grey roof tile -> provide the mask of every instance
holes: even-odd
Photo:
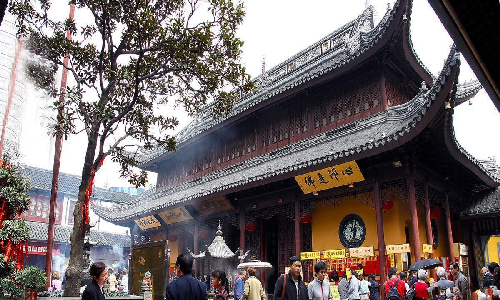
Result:
[[[24,175],[30,179],[32,186],[32,188],[51,192],[52,182],[52,171],[44,169],[28,166],[24,166],[22,171]],[[60,172],[59,177],[59,192],[77,197],[78,197],[79,188],[81,181],[81,177]],[[130,201],[133,197],[126,193],[110,191],[102,188],[94,187],[92,197],[95,199],[120,203]]]
[[[117,234],[100,231],[95,230],[91,229],[90,240],[100,246],[111,246],[116,245],[122,247],[130,247],[131,239],[130,235]],[[26,222],[30,228],[30,240],[44,241],[48,241],[48,223],[34,222],[26,221]],[[55,231],[54,238],[55,242],[66,243],[70,243],[70,237],[73,227],[71,226],[55,225]]]
[[[94,207],[94,211],[104,219],[113,222],[124,221],[152,211],[159,210],[194,199],[206,196],[232,188],[286,173],[291,173],[319,163],[330,161],[334,164],[337,160],[366,150],[383,146],[387,143],[395,141],[409,133],[422,119],[434,101],[436,96],[450,75],[451,69],[459,60],[459,56],[454,45],[441,72],[429,89],[423,87],[413,99],[402,105],[391,107],[387,110],[332,130],[286,146],[192,180],[172,187],[141,194],[129,203],[115,206],[114,208]],[[499,183],[500,177],[498,172],[493,172],[486,166],[468,154],[463,148],[458,148],[485,173]]]

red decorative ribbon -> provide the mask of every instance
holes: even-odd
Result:
[[[93,192],[92,193],[94,179],[96,170],[91,170],[91,173],[88,185],[85,191],[85,195],[83,201],[82,210],[82,214],[84,222],[83,221],[82,228],[82,232],[84,232],[86,225],[88,225],[90,220],[89,219],[89,206],[90,198]]]

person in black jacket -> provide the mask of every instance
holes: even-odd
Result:
[[[299,256],[294,256],[290,258],[290,269],[289,273],[279,277],[276,283],[274,291],[274,299],[289,300],[307,300],[308,296],[308,292],[304,282],[303,282],[300,274],[302,266]],[[284,279],[286,276],[286,282],[284,285]],[[285,286],[285,290],[283,294],[283,286]]]
[[[82,300],[104,300],[105,298],[104,293],[103,295],[102,287],[106,281],[108,276],[108,272],[107,268],[105,264],[101,262],[93,263],[90,269],[90,273],[92,280],[87,286],[84,291],[82,295]]]
[[[179,277],[175,280],[169,283],[166,289],[166,300],[207,300],[207,288],[206,284],[198,280],[191,275],[192,268],[193,264],[193,259],[191,255],[180,254],[177,258],[175,266],[175,272]]]

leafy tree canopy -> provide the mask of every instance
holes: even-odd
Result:
[[[230,0],[119,0],[75,0],[77,18],[90,12],[91,22],[82,22],[69,19],[58,21],[50,16],[54,11],[49,0],[13,0],[10,4],[10,12],[17,16],[19,35],[27,39],[27,48],[43,60],[31,60],[28,66],[29,76],[40,86],[56,96],[63,92],[56,88],[54,79],[58,68],[65,67],[72,76],[72,84],[64,91],[66,96],[54,102],[54,107],[61,107],[64,100],[64,112],[54,125],[55,134],[66,135],[86,131],[90,148],[97,152],[87,153],[86,164],[92,158],[92,170],[98,170],[101,159],[109,155],[122,166],[122,176],[131,176],[131,182],[137,185],[145,184],[145,174],[134,175],[129,167],[136,165],[135,159],[126,154],[124,142],[134,139],[148,149],[159,146],[169,150],[175,150],[175,139],[164,132],[175,127],[179,122],[175,117],[158,114],[158,107],[172,101],[183,106],[189,114],[194,114],[209,101],[216,101],[212,112],[215,118],[228,112],[241,91],[246,91],[253,87],[239,62],[243,43],[236,35],[236,29],[241,23],[244,15],[243,6]],[[72,32],[72,41],[66,38],[66,31]],[[69,54],[69,63],[64,65],[64,56]],[[105,142],[112,135],[113,142]]]

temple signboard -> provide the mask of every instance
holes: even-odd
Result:
[[[423,253],[433,253],[433,246],[429,244],[423,244]]]
[[[161,226],[161,224],[155,217],[151,215],[151,216],[144,217],[133,221],[142,229],[140,230],[144,230]]]
[[[374,250],[372,246],[368,247],[363,247],[353,248],[349,248],[349,251],[350,257],[356,258],[369,257],[374,256]]]
[[[194,203],[193,205],[200,215],[208,215],[224,211],[229,211],[234,209],[234,208],[229,201],[225,196],[222,196],[218,197],[207,200],[200,202]]]
[[[295,179],[304,193],[307,194],[329,189],[354,183],[364,181],[364,177],[355,161],[351,161],[345,163],[322,169],[296,176]]]
[[[410,252],[410,248],[409,244],[400,244],[398,245],[387,245],[386,248],[386,254],[393,254],[408,253]]]
[[[313,252],[301,252],[301,260],[307,260],[320,259],[320,251],[317,251]]]
[[[339,249],[337,250],[327,250],[323,251],[323,258],[326,259],[341,259],[346,257],[345,249]]]
[[[158,213],[158,214],[165,222],[168,225],[184,221],[191,220],[193,219],[190,213],[187,211],[185,207],[179,207],[177,208],[165,211]]]

